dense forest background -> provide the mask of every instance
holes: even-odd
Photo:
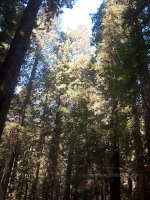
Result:
[[[150,0],[106,0],[101,4],[96,13],[91,15],[93,24],[92,37],[84,26],[78,26],[75,30],[61,31],[61,22],[59,16],[64,6],[72,8],[74,1],[68,0],[1,0],[0,5],[0,131],[1,138],[0,145],[0,200],[135,200],[150,200]]]

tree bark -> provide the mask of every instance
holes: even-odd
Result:
[[[72,170],[72,166],[73,162],[72,164],[73,149],[71,148],[70,148],[68,156],[68,161],[66,174],[65,187],[63,200],[70,200],[70,186],[71,176]]]
[[[0,185],[0,200],[5,200],[6,196],[7,189],[9,181],[9,180],[11,173],[15,157],[17,149],[18,137],[18,131],[19,131],[15,126],[15,128],[11,130],[11,131],[13,135],[13,137],[10,145],[10,149],[8,157],[6,161],[6,163],[5,167],[3,171],[3,174]]]
[[[35,24],[36,17],[42,0],[30,0],[26,8],[25,9],[18,28],[16,32],[13,40],[10,46],[10,48],[4,61],[0,68],[0,137],[1,137],[6,119],[6,115],[7,115],[10,104],[11,98],[12,98],[19,74],[20,70],[20,67],[28,46],[30,40],[30,36],[33,28]]]
[[[76,169],[75,178],[74,191],[73,196],[73,200],[78,200],[79,193],[78,192],[79,182],[80,182],[78,178],[78,172]]]
[[[149,169],[150,167],[150,77],[148,77],[144,79],[148,79],[142,82],[144,83],[141,84],[143,84],[142,89],[143,87],[142,91],[143,105],[144,123],[145,127],[144,126],[145,130],[145,134],[147,142],[148,153],[149,161]],[[147,73],[148,75],[148,72]]]
[[[117,109],[117,105],[113,105],[112,114],[112,157],[111,161],[112,167],[112,173],[110,179],[110,200],[120,200],[120,184],[121,186],[120,179],[120,159],[119,144],[117,130],[117,113],[118,113]]]
[[[61,112],[59,111],[58,110],[56,114],[55,127],[53,133],[51,142],[50,151],[48,162],[48,164],[45,177],[44,186],[43,191],[42,200],[52,200],[54,199],[55,181],[56,176],[57,164],[58,154],[59,146],[61,131]]]
[[[1,190],[0,188],[1,193],[0,193],[2,197],[0,197],[0,200],[5,199],[7,189],[13,165],[16,156],[17,146],[17,145],[19,138],[18,138],[20,130],[16,127],[13,127],[11,131],[12,131],[12,138],[11,146],[9,156],[6,162],[1,183]],[[25,98],[23,102],[23,105],[21,109],[21,114],[20,118],[22,119],[17,122],[21,125],[23,125],[25,114],[25,110],[27,105],[29,101],[32,88],[32,83],[34,79],[37,66],[38,62],[38,57],[36,53],[36,55],[35,62],[32,70],[28,85],[27,86],[27,93]],[[17,130],[17,134],[14,134],[13,132],[16,132]],[[11,196],[11,192],[9,195]]]
[[[10,106],[10,102],[14,92],[15,87],[17,83],[17,79],[19,75],[21,65],[29,43],[32,30],[35,24],[36,17],[39,9],[42,2],[42,0],[29,0],[28,4],[24,11],[19,25],[16,32],[13,40],[10,46],[10,48],[4,61],[0,68],[0,138],[5,124],[5,123],[8,110]],[[52,1],[48,1],[49,13],[50,17],[54,15],[54,14],[57,10],[59,2],[59,0],[53,1],[55,0],[50,0]]]
[[[9,200],[13,199],[12,198],[12,192],[14,191],[15,185],[15,180],[17,168],[18,162],[18,156],[19,155],[15,155],[15,161],[14,159],[13,169],[10,179],[9,193],[8,197],[9,195]],[[15,153],[17,154],[17,152]]]
[[[143,17],[143,11],[145,8],[149,8],[149,1],[147,0],[148,1],[131,1],[131,5],[130,3],[128,10],[129,8],[130,10],[133,15],[129,16],[126,12],[125,18],[126,20],[125,22],[131,29],[129,42],[130,41],[132,45],[130,50],[129,51],[130,53],[127,59],[127,63],[130,68],[133,71],[135,71],[135,79],[138,83],[140,77],[140,82],[142,101],[145,128],[145,132],[147,143],[149,162],[149,166],[150,164],[150,83],[149,62],[149,45],[148,41],[146,42],[144,30],[149,20],[149,15]],[[135,2],[136,2],[136,6],[135,7]]]
[[[132,179],[129,175],[128,179],[128,183],[129,193],[129,197],[131,197],[133,189],[131,188],[133,188],[132,183]]]
[[[143,200],[147,200],[148,199],[150,194],[149,193],[149,186],[150,184],[147,178],[148,174],[146,174],[146,169],[144,165],[144,161],[143,148],[142,140],[140,131],[140,127],[139,114],[137,109],[138,109],[136,105],[136,100],[135,103],[132,107],[133,124],[132,125],[132,135],[134,142],[135,149],[136,163],[137,181],[137,187],[136,185],[137,193],[137,198],[139,198]],[[144,183],[148,182],[147,183],[147,184]]]
[[[30,194],[30,198],[28,199],[33,200],[35,199],[35,198],[37,186],[39,173],[40,166],[40,162],[39,161],[36,165],[36,169],[33,179],[32,186]]]
[[[135,54],[136,58],[137,65],[138,63],[140,82],[141,80],[141,89],[143,108],[144,120],[145,128],[145,132],[147,143],[148,152],[149,162],[149,170],[150,168],[150,81],[149,64],[148,51],[149,47],[146,43],[144,37],[143,29],[141,19],[141,10],[140,13],[137,9],[137,16],[135,16],[134,21],[134,25],[132,25],[136,28],[133,30],[136,30],[134,34],[134,41],[136,37],[136,50]],[[146,3],[145,1],[145,7],[148,6],[148,2]],[[138,6],[140,6],[140,0],[139,2],[137,1]]]
[[[25,193],[23,199],[24,200],[28,199],[27,198],[28,188],[28,183],[26,184]]]
[[[37,188],[38,180],[39,173],[40,167],[40,159],[41,153],[42,155],[44,141],[45,137],[45,133],[47,130],[46,124],[45,123],[47,122],[43,121],[43,130],[41,132],[39,140],[38,149],[37,161],[36,166],[35,172],[33,178],[32,185],[30,193],[30,197],[29,198],[30,200],[34,200],[35,198]],[[43,116],[44,120],[46,119],[47,115],[47,98],[48,94],[47,94],[44,107],[44,111]]]
[[[21,125],[24,125],[24,121],[25,115],[26,107],[29,102],[32,89],[33,85],[33,80],[34,82],[37,67],[39,59],[38,51],[38,47],[35,54],[35,59],[31,74],[27,87],[26,91],[26,95],[22,105],[21,111],[21,115],[20,120],[19,119]]]

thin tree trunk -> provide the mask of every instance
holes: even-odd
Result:
[[[78,200],[78,189],[79,183],[77,170],[75,176],[75,180],[76,182],[75,183],[73,196],[73,200]]]
[[[105,189],[104,190],[105,192],[104,197],[105,195],[105,200],[109,199],[107,198],[109,193],[108,191],[109,191],[108,187],[109,189],[108,185],[108,181],[109,180],[105,179]]]
[[[74,149],[70,148],[68,156],[68,161],[66,174],[65,187],[63,200],[70,200],[70,183],[71,179],[72,167],[73,161],[72,160],[73,154],[73,150]]]
[[[28,190],[28,183],[26,184],[25,193],[23,199],[24,200],[28,199],[27,198]]]
[[[29,0],[28,4],[24,11],[19,25],[16,32],[13,40],[10,46],[10,48],[4,61],[0,68],[0,139],[2,134],[6,119],[7,114],[10,106],[11,99],[13,95],[15,87],[17,83],[17,79],[19,75],[21,65],[28,46],[33,27],[34,27],[37,14],[39,9],[42,2],[42,0]],[[48,0],[49,11],[49,17],[53,16],[55,12],[57,12],[58,5],[60,0],[52,1]]]
[[[33,200],[35,199],[35,198],[37,186],[38,180],[39,171],[40,167],[40,163],[39,161],[36,165],[36,170],[34,175],[33,178],[32,186],[30,194],[30,198],[28,199]]]
[[[135,34],[134,32],[136,40],[138,41],[136,45],[136,49],[137,49],[135,53],[136,57],[136,64],[138,64],[139,69],[139,73],[141,84],[141,89],[143,108],[144,120],[145,128],[145,132],[147,143],[148,152],[149,162],[149,171],[150,169],[150,75],[149,70],[148,51],[148,47],[145,42],[142,25],[141,23],[140,16],[141,13],[139,13],[139,15],[135,17],[134,25],[136,29]]]
[[[104,187],[102,182],[101,187],[101,200],[104,200]]]
[[[14,159],[13,169],[10,180],[9,193],[8,197],[9,195],[9,200],[13,199],[12,198],[12,193],[14,190],[15,180],[17,168],[18,160],[18,156],[19,155],[15,155],[15,161]],[[17,152],[15,153],[17,154]]]
[[[138,29],[137,29],[141,35],[141,39],[139,43],[138,50],[140,55],[141,54],[143,56],[138,58],[141,59],[136,61],[140,63],[140,69],[141,85],[142,103],[143,110],[143,114],[145,133],[147,145],[149,162],[148,161],[147,174],[144,169],[144,173],[141,178],[142,196],[142,200],[149,200],[150,193],[149,189],[150,185],[150,75],[149,70],[148,53],[148,49],[145,43],[141,24],[139,24],[139,20],[136,21],[138,21],[137,24]],[[148,183],[146,184],[145,185],[145,180]],[[141,165],[142,165],[141,161],[140,164]],[[142,166],[141,169],[142,171]]]
[[[37,161],[36,166],[35,172],[33,176],[32,186],[31,189],[29,198],[30,200],[34,200],[35,198],[37,188],[38,180],[40,165],[40,159],[41,153],[42,155],[44,141],[45,137],[45,133],[47,130],[46,131],[47,127],[46,129],[45,119],[43,122],[44,122],[43,125],[43,130],[41,132],[39,140],[38,149]],[[43,118],[46,119],[47,115],[47,98],[48,94],[47,94],[45,102],[44,109]]]
[[[110,200],[120,200],[120,168],[120,159],[119,144],[117,130],[116,131],[117,125],[117,107],[118,106],[114,105],[112,111],[112,157],[111,161],[112,167],[112,177],[110,177]]]
[[[32,89],[33,85],[33,80],[34,82],[37,67],[39,59],[38,51],[38,47],[35,54],[35,59],[31,74],[27,87],[26,91],[26,95],[22,105],[21,112],[21,117],[20,121],[21,125],[24,125],[24,121],[25,115],[26,107],[29,102]]]
[[[79,190],[81,181],[81,175],[79,166],[76,164],[75,163],[75,168],[74,183],[74,187],[73,198],[71,199],[76,200],[78,200],[80,194],[81,194]]]
[[[143,104],[143,110],[144,118],[145,132],[147,143],[148,152],[149,162],[149,169],[150,167],[150,79],[149,74],[147,78],[146,77],[147,81],[146,79],[143,84],[142,94],[143,102],[142,100]],[[147,73],[148,75],[148,72]]]
[[[132,179],[129,175],[128,179],[128,183],[129,191],[129,197],[131,197],[133,191],[132,180]]]
[[[59,111],[57,111],[55,125],[54,131],[52,137],[50,149],[50,151],[46,173],[44,184],[42,200],[52,200],[54,199],[55,181],[56,176],[57,164],[58,154],[59,146],[61,131],[61,112]]]
[[[97,185],[97,180],[94,170],[92,170],[93,175],[92,173],[93,177],[94,187],[94,195],[96,199],[97,200],[99,200],[99,194],[100,190],[98,184]]]
[[[20,70],[20,67],[28,46],[30,40],[30,36],[33,28],[35,24],[36,17],[42,0],[30,0],[26,8],[25,9],[18,28],[16,32],[13,40],[10,46],[10,48],[4,61],[0,68],[0,137],[1,137],[6,119],[6,115],[7,115],[10,104],[11,98],[12,98],[19,74]]]
[[[39,154],[37,160],[38,158],[37,164],[36,162],[36,167],[35,172],[33,176],[32,186],[31,189],[29,199],[31,200],[35,200],[36,193],[38,181],[40,166],[40,159],[39,161],[40,157],[41,153],[42,153],[44,141],[44,135],[42,132],[39,140],[39,147],[40,149]]]
[[[11,142],[9,154],[7,159],[6,162],[5,169],[4,167],[2,179],[0,185],[0,200],[5,200],[6,196],[7,189],[9,181],[9,180],[11,173],[15,157],[17,149],[18,137],[18,131],[19,131],[16,127],[10,131],[14,132],[11,134],[13,134],[13,138]]]
[[[5,199],[6,194],[9,181],[9,180],[11,173],[14,161],[16,156],[17,146],[17,145],[19,138],[18,138],[20,130],[16,127],[15,127],[11,130],[12,132],[12,139],[13,143],[12,143],[10,151],[9,156],[6,162],[1,183],[0,192],[2,193],[0,198],[0,200]],[[29,101],[32,88],[32,83],[34,79],[37,65],[38,63],[38,57],[36,53],[36,55],[35,62],[33,67],[29,81],[27,88],[27,93],[25,98],[23,102],[23,105],[21,109],[21,117],[20,115],[21,120],[19,120],[19,124],[22,125],[23,125],[25,114],[26,105],[27,105]],[[17,134],[13,134],[16,130],[17,132]],[[12,195],[10,194],[9,194],[10,196]]]
[[[139,115],[136,104],[132,106],[133,124],[132,137],[133,137],[135,149],[136,161],[137,180],[137,195],[140,199],[144,200],[148,199],[150,194],[149,194],[148,181],[146,181],[146,170],[144,166],[144,161],[143,150],[142,139],[141,140],[140,126]],[[148,182],[147,183],[147,184],[144,183]]]

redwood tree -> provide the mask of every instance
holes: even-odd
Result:
[[[11,99],[16,85],[18,76],[19,76],[20,68],[21,64],[27,49],[28,44],[30,40],[30,36],[33,28],[35,24],[36,17],[42,0],[30,0],[24,12],[17,30],[15,34],[14,38],[10,46],[10,48],[4,61],[0,68],[0,135],[2,134],[4,126],[6,120],[6,116],[9,108]]]
[[[10,104],[11,99],[16,85],[20,70],[20,67],[25,54],[29,43],[32,30],[35,25],[36,18],[41,4],[43,0],[29,0],[28,4],[23,13],[21,20],[11,44],[8,52],[3,64],[1,65],[0,70],[0,136],[2,134],[8,111]],[[50,1],[48,0],[47,3],[48,11],[49,15],[48,13],[49,18],[51,17],[57,12],[58,8],[66,4],[69,6],[71,1],[62,0],[62,1],[58,0],[56,1],[54,0]]]

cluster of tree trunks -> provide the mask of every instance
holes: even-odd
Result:
[[[17,165],[17,151],[19,151],[19,143],[21,135],[20,134],[21,132],[19,127],[18,127],[20,124],[20,127],[23,126],[24,122],[25,116],[26,107],[29,102],[34,80],[38,63],[39,58],[37,52],[35,55],[35,62],[33,66],[30,78],[28,84],[27,83],[26,94],[24,100],[23,100],[21,109],[19,113],[20,113],[18,124],[18,125],[17,125],[11,129],[10,134],[11,138],[10,139],[10,149],[8,158],[6,160],[5,168],[4,168],[2,177],[0,185],[0,200],[5,200],[5,198],[9,181],[11,175],[12,169],[15,162]],[[14,167],[18,167],[16,166],[14,166]]]
[[[141,91],[134,94],[134,97],[130,97],[130,112],[132,124],[130,128],[132,140],[135,152],[134,154],[136,163],[135,169],[136,173],[136,186],[134,190],[136,197],[142,200],[149,200],[150,172],[150,79],[148,57],[148,51],[143,34],[142,28],[137,15],[132,28],[135,27],[138,33],[138,37],[134,35],[139,41],[136,45],[134,44],[133,52],[137,60],[136,63],[131,57],[131,63],[127,61],[127,64],[131,64],[132,70],[136,67],[137,73],[134,74],[134,84],[136,88],[132,88],[135,92],[139,86]],[[28,4],[23,13],[21,20],[11,44],[4,62],[0,68],[0,137],[1,137],[10,105],[12,99],[19,75],[21,65],[29,44],[32,31],[36,23],[37,16],[42,0],[29,0]],[[110,91],[109,92],[104,90],[106,93],[103,98],[108,99],[111,109],[110,131],[111,145],[110,149],[111,153],[111,157],[110,161],[111,165],[110,169],[111,173],[108,181],[102,181],[98,185],[98,179],[94,178],[94,193],[96,200],[101,199],[103,200],[110,196],[110,200],[121,200],[120,156],[120,133],[118,133],[119,128],[118,111],[119,104],[117,99],[121,99],[118,89],[116,84],[120,77],[117,77],[118,71],[115,75],[113,69],[118,64],[115,57],[117,53],[117,41],[116,44],[110,42],[109,47],[112,47],[112,52],[108,54],[108,58],[112,63],[107,63],[107,60],[104,64],[108,64],[110,68],[106,74],[109,77],[108,73],[115,76],[110,80],[105,79],[104,83],[106,87],[111,88],[111,82],[114,87],[118,96]],[[21,128],[25,126],[26,110],[29,103],[37,68],[39,61],[39,53],[37,49],[33,66],[30,78],[26,88],[26,94],[22,102],[22,105],[18,113],[19,113],[17,125],[12,127],[9,134],[10,136],[9,147],[10,147],[3,171],[0,186],[0,200],[5,200],[7,192],[8,190],[8,198],[11,199],[11,195],[13,188],[8,188],[9,182],[14,182],[15,171],[17,168],[17,163],[19,148],[19,144],[21,141]],[[57,168],[59,156],[59,148],[61,140],[62,128],[63,121],[62,118],[63,114],[60,108],[62,107],[61,94],[58,99],[58,104],[53,128],[45,177],[43,181],[42,195],[42,200],[56,200],[57,198],[56,190]],[[74,151],[74,144],[69,146],[64,189],[63,200],[78,200],[81,196],[85,200],[89,199],[88,193],[89,191],[88,184],[82,188],[79,177],[83,173],[86,177],[90,163],[87,158],[90,151],[87,145],[87,155],[83,158],[79,159],[83,166],[78,166],[73,159]],[[43,120],[42,128],[39,139],[37,154],[31,187],[29,187],[29,183],[27,181],[23,198],[24,200],[28,199],[35,200],[37,191],[41,164],[40,159],[41,155],[42,155],[47,126]],[[48,1],[49,10],[51,17],[56,12],[60,2],[59,0]],[[128,190],[129,198],[132,198],[133,192],[133,181],[131,176],[129,174],[128,181]],[[141,117],[144,121],[144,131],[147,144],[145,149],[143,149],[143,142],[140,125],[142,124]],[[82,86],[82,67],[79,70],[79,81],[76,85],[76,88]],[[48,101],[47,103],[48,94],[46,97],[44,110],[43,114],[43,118],[47,118],[46,114]],[[83,123],[83,128],[80,123],[82,116],[78,116],[79,121],[75,129],[81,128],[79,129],[85,128]],[[72,177],[73,169],[75,178],[73,191],[71,191]],[[139,114],[138,109],[142,103],[141,115]],[[146,157],[149,157],[149,165],[146,166]],[[133,36],[129,39],[134,43],[134,38]],[[105,195],[106,190],[110,195]],[[122,62],[126,68],[126,62]],[[88,143],[85,138],[83,138],[82,145],[84,140]],[[148,150],[148,154],[146,155],[146,147]],[[135,9],[134,1],[132,7]],[[69,110],[73,105],[71,103]],[[84,110],[82,107],[78,110]],[[84,181],[87,179],[82,177]],[[76,148],[76,154],[78,152]],[[78,99],[74,101],[79,101]]]
[[[41,4],[42,0],[30,0],[28,4],[23,13],[23,15],[12,42],[10,46],[10,48],[4,61],[0,68],[0,136],[2,134],[8,111],[8,110],[10,106],[10,102],[12,98],[17,81],[18,75],[19,77],[20,68],[28,46],[33,27],[35,26],[35,22],[39,8]]]

